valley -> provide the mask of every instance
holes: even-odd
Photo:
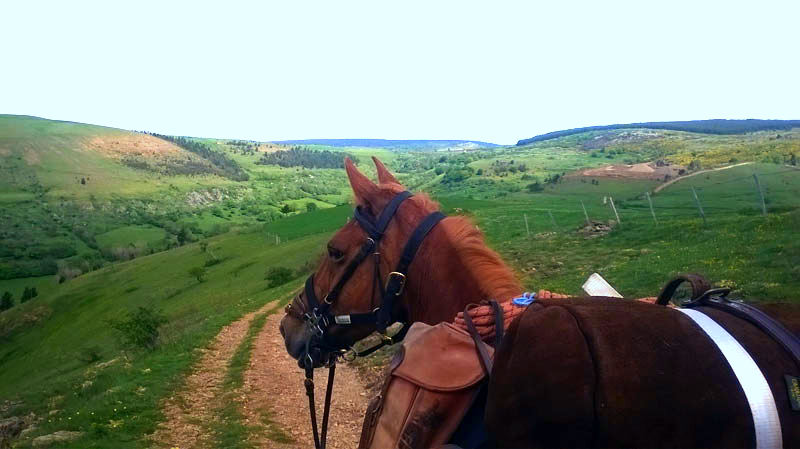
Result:
[[[589,274],[599,272],[626,297],[652,296],[677,272],[698,272],[747,301],[797,301],[800,284],[800,169],[800,127],[782,127],[723,134],[644,128],[591,129],[505,146],[485,145],[481,142],[383,141],[372,140],[263,142],[216,138],[166,136],[30,117],[0,115],[0,294],[8,292],[13,302],[0,316],[0,419],[23,416],[31,426],[14,447],[32,447],[36,438],[60,431],[80,432],[58,447],[85,448],[172,447],[158,438],[186,389],[199,361],[221,347],[226,353],[217,362],[214,398],[230,397],[255,381],[246,368],[251,363],[265,363],[258,342],[275,340],[264,332],[313,269],[330,235],[351,217],[351,190],[339,162],[346,154],[359,162],[359,169],[375,178],[370,156],[378,156],[411,191],[429,193],[448,214],[469,216],[530,290],[546,289],[576,295]],[[267,401],[258,402],[258,414],[243,408],[247,401],[197,413],[195,425],[214,447],[283,447],[296,439]],[[158,322],[152,342],[137,345],[122,328]],[[219,347],[217,336],[230,325],[236,332],[235,346]],[[38,295],[21,302],[24,292],[34,286]],[[300,379],[291,379],[299,393]]]

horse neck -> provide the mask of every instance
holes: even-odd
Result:
[[[421,248],[409,274],[407,304],[411,322],[420,321],[430,324],[442,322],[450,322],[469,304],[476,304],[491,298],[500,302],[507,301],[523,292],[522,288],[513,273],[497,254],[486,246],[480,233],[474,225],[459,218],[452,218],[442,222],[439,229],[431,234],[431,241]]]

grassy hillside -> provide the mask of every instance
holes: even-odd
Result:
[[[372,148],[389,149],[403,151],[445,151],[449,149],[462,149],[489,148],[498,147],[499,145],[492,143],[478,141],[464,140],[400,140],[378,139],[307,139],[303,140],[295,140],[277,141],[274,143],[290,145],[310,145],[334,147],[357,148]]]
[[[539,141],[543,141],[561,137],[593,131],[617,130],[622,129],[655,129],[681,131],[710,134],[740,134],[768,130],[789,130],[793,128],[800,128],[800,120],[760,120],[756,119],[736,120],[715,119],[713,120],[677,121],[667,122],[649,122],[625,124],[618,124],[603,126],[595,126],[556,131],[536,136],[518,141],[517,145],[525,145]]]
[[[701,272],[716,283],[734,288],[736,294],[749,300],[796,300],[800,281],[800,245],[793,231],[800,223],[800,170],[768,164],[755,164],[699,175],[671,185],[652,197],[658,224],[654,222],[644,193],[658,184],[652,180],[603,180],[597,186],[577,178],[569,178],[540,193],[516,193],[505,196],[502,201],[475,199],[456,194],[440,196],[441,203],[449,210],[468,214],[474,218],[490,241],[520,273],[526,285],[532,289],[547,288],[572,294],[581,294],[580,286],[592,272],[599,272],[626,296],[654,296],[670,276],[683,272]],[[586,223],[581,201],[591,220],[613,224],[616,218],[609,202],[602,201],[612,196],[622,222],[609,233],[592,238],[582,230]],[[767,204],[768,216],[761,216],[760,201],[752,175],[758,173]],[[696,189],[707,218],[704,225],[692,196],[691,187]]]
[[[34,434],[47,434],[57,430],[86,431],[86,437],[66,447],[142,447],[142,436],[152,432],[160,418],[158,402],[171,391],[198,355],[195,349],[204,346],[223,325],[269,301],[282,300],[299,285],[299,279],[271,289],[264,277],[268,267],[281,266],[297,270],[298,277],[306,272],[304,267],[310,256],[320,252],[325,236],[317,234],[276,245],[270,234],[260,233],[232,233],[209,240],[205,252],[197,243],[98,270],[61,285],[33,300],[0,315],[0,399],[22,402],[7,414],[32,411],[45,417]],[[166,319],[157,350],[125,349],[108,323],[141,306],[160,311]],[[189,268],[207,266],[203,283],[189,275]]]

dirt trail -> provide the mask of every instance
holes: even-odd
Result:
[[[304,373],[286,351],[278,327],[282,314],[274,314],[268,317],[264,327],[256,339],[249,367],[245,373],[243,393],[243,413],[247,418],[246,424],[254,425],[263,420],[265,412],[274,424],[256,436],[254,443],[260,448],[300,448],[314,447],[308,412],[308,403],[303,385]],[[345,364],[338,364],[332,402],[328,441],[328,447],[335,449],[357,447],[364,415],[369,398],[356,370]],[[327,377],[327,369],[320,369],[315,372],[316,395],[318,402],[318,417],[322,416],[322,404]],[[270,427],[280,428],[291,439],[291,443],[282,442],[282,436]]]
[[[279,304],[274,300],[256,311],[247,314],[222,329],[209,348],[203,350],[203,355],[196,365],[192,373],[187,377],[183,388],[168,398],[162,406],[166,419],[150,439],[158,447],[183,448],[209,447],[211,436],[206,425],[214,419],[213,414],[217,406],[214,400],[220,391],[227,369],[228,364],[237,348],[246,335],[251,321],[255,315],[273,309]]]
[[[683,180],[687,178],[709,172],[716,171],[724,170],[740,166],[752,164],[755,162],[744,162],[737,164],[711,169],[702,170],[685,175],[671,180],[656,187],[653,191],[653,193],[657,193],[667,187],[675,183]]]

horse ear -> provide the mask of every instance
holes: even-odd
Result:
[[[368,207],[377,198],[379,191],[379,187],[358,170],[355,165],[349,157],[345,157],[345,169],[355,196],[356,203]]]
[[[377,157],[373,156],[372,159],[376,167],[379,183],[383,184],[386,183],[393,183],[400,184],[400,182],[392,175],[381,161]]]

